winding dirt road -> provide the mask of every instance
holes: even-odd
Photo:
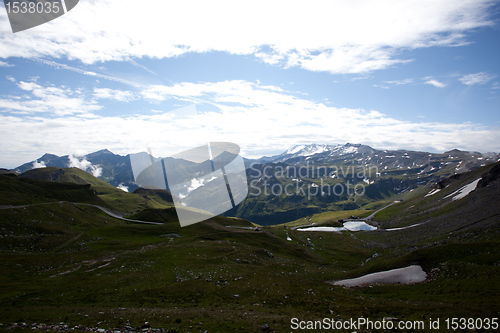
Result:
[[[97,208],[101,210],[111,217],[130,222],[146,224],[163,225],[163,223],[147,221],[142,221],[124,218],[123,219],[123,215],[119,215],[118,213],[114,213],[101,206],[91,204],[79,203],[73,203],[65,201],[58,201],[60,202],[55,202],[43,203],[27,205],[14,206],[10,205],[4,206],[0,206],[0,209],[14,209],[30,207],[42,205],[54,204],[69,203],[73,204],[74,205],[80,205],[91,206]]]

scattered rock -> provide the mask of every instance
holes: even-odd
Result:
[[[264,250],[264,251],[269,257],[274,258],[274,255],[269,251],[265,249]]]
[[[103,328],[95,327],[88,327],[81,325],[77,325],[71,328],[70,328],[68,324],[62,323],[49,325],[33,323],[32,325],[28,325],[25,323],[14,323],[7,326],[4,330],[23,329],[27,329],[43,331],[63,332],[67,332],[77,330],[84,332],[109,333],[137,333],[141,332],[160,333],[176,333],[176,330],[169,330],[165,328],[152,328],[148,322],[145,322],[145,324],[138,327],[134,328],[130,326],[125,326],[120,329],[118,328],[107,330]],[[175,323],[179,323],[182,321],[178,318]],[[0,329],[3,329],[3,324],[0,324]]]

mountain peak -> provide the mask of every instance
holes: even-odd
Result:
[[[93,153],[88,154],[87,156],[95,156],[105,154],[110,154],[115,155],[112,152],[107,149],[103,149],[98,151],[97,151]]]
[[[47,160],[52,159],[59,158],[59,156],[53,154],[45,153],[43,156],[38,159],[39,160]]]
[[[445,154],[459,153],[463,153],[467,151],[462,151],[458,149],[452,149],[454,150],[446,151]]]
[[[298,152],[306,147],[306,145],[297,145],[292,148],[288,149],[285,153],[286,154],[296,154],[294,153]]]

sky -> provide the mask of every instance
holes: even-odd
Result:
[[[453,149],[500,153],[500,1],[473,0],[287,1],[150,1],[146,4],[128,0],[81,0],[70,12],[50,22],[21,32],[13,33],[3,3],[0,12],[0,167],[13,168],[49,153],[61,156],[71,154],[81,155],[105,149],[121,155],[151,150],[153,155],[165,157],[206,142],[226,141],[238,144],[244,157],[253,158],[278,154],[298,144],[331,144],[360,143],[379,149],[400,149],[441,152]]]

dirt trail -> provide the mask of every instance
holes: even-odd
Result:
[[[368,217],[359,219],[360,220],[370,220],[379,212],[395,204],[401,202],[399,201],[395,201],[390,204],[376,211],[370,215]]]
[[[101,210],[110,216],[118,219],[130,222],[148,224],[163,225],[163,223],[147,221],[143,221],[123,218],[123,215],[121,215],[117,213],[112,212],[101,206],[91,204],[81,203],[72,203],[74,205],[82,205],[91,206],[97,208]],[[14,209],[30,207],[42,205],[55,204],[67,203],[71,203],[71,202],[64,201],[60,201],[58,202],[53,202],[33,204],[28,205],[12,206],[13,205],[5,206],[0,206],[0,209]]]

